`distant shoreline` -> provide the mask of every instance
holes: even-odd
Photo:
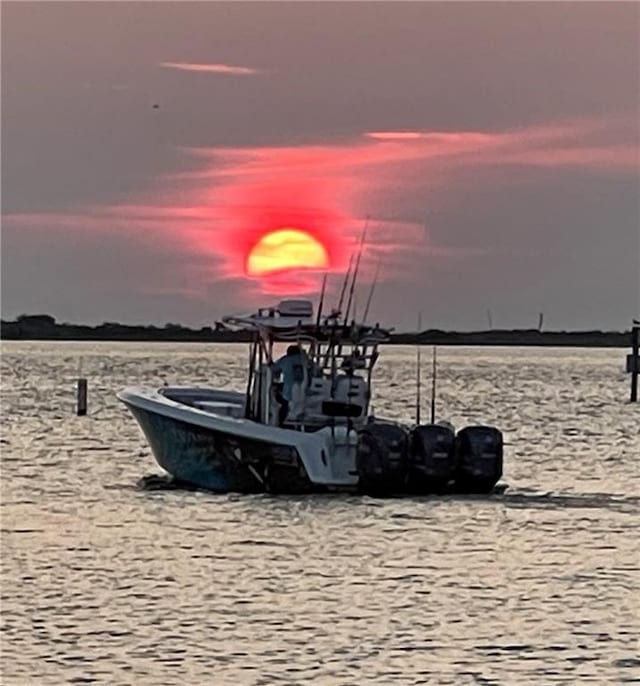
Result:
[[[251,341],[251,333],[222,330],[209,327],[192,329],[176,324],[168,324],[163,327],[149,326],[133,326],[116,323],[110,323],[94,326],[58,323],[48,315],[23,315],[14,321],[1,321],[0,338],[6,340],[85,341],[241,343]],[[575,331],[539,331],[534,329],[461,332],[430,329],[419,333],[394,333],[386,344],[416,345],[505,346],[615,347],[622,348],[629,347],[631,343],[631,332]]]

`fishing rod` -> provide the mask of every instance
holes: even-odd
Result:
[[[323,307],[326,288],[328,275],[328,272],[325,271],[323,278],[320,301],[319,303],[316,321],[316,335],[320,336],[319,328],[320,328]],[[320,364],[320,356],[321,354],[320,345],[317,345],[317,363]]]
[[[332,330],[325,355],[324,362],[325,367],[328,363],[330,354],[335,364],[335,359],[334,346],[338,346],[338,354],[341,354],[342,348],[342,344],[338,342],[343,335],[344,331],[340,332],[338,341],[335,338],[336,330],[339,325],[339,318],[341,314],[342,305],[351,273],[353,267],[353,276],[344,321],[343,330],[347,323],[349,311],[350,311],[354,288],[366,234],[368,222],[367,216],[354,267],[354,254],[350,254],[349,264],[342,286],[337,308],[334,310],[335,316]]]
[[[369,311],[375,289],[377,283],[380,267],[380,260],[378,260],[377,263],[373,281],[371,286],[363,316],[362,323],[365,324]]]
[[[345,314],[344,323],[345,327],[347,324],[355,287],[361,259],[365,243],[369,219],[367,218],[363,230],[358,251],[355,265],[346,309]]]
[[[320,301],[317,314],[316,323],[316,329],[320,325],[323,307],[328,274],[325,271],[323,278]]]
[[[332,340],[338,326],[345,294],[354,263],[354,253],[351,253],[349,260],[348,267],[343,282],[337,306],[333,311],[332,316],[335,315],[331,339]],[[335,343],[330,339],[325,356],[325,366],[328,364],[329,356]],[[345,326],[346,324],[346,316],[345,318]],[[366,229],[366,223],[365,225],[365,231]]]
[[[336,310],[339,314],[343,306],[342,305],[343,301],[353,262],[354,256],[353,252],[350,256],[349,261],[348,268],[343,282],[341,291],[340,296]]]
[[[350,254],[348,268],[343,281],[339,300],[337,306],[332,312],[331,317],[333,320],[332,328],[327,343],[327,348],[325,353],[323,366],[325,367],[329,364],[329,359],[334,343],[334,339],[345,293],[350,274],[353,264],[354,254]]]

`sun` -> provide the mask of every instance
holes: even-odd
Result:
[[[263,276],[289,270],[304,269],[324,269],[328,267],[329,261],[327,251],[320,241],[309,233],[300,229],[286,227],[272,231],[262,236],[249,251],[246,262],[246,272],[249,277]]]

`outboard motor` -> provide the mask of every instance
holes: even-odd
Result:
[[[359,476],[359,490],[363,493],[380,496],[396,494],[402,492],[405,488],[408,448],[408,436],[406,430],[399,426],[391,423],[376,422],[366,425],[359,433],[356,460],[356,466]]]
[[[503,463],[503,439],[502,434],[497,428],[489,426],[470,426],[459,431],[456,437],[456,447],[458,464],[455,475],[455,482],[456,490],[467,493],[489,493],[498,481],[502,475]]]
[[[441,493],[445,491],[450,482],[454,479],[456,467],[456,444],[454,432],[447,426],[434,424],[416,426],[411,433],[409,453],[407,484],[407,489],[413,493]]]

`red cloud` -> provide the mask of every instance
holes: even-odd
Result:
[[[234,75],[252,75],[260,73],[260,70],[249,67],[216,63],[212,64],[206,63],[174,62],[161,62],[160,67],[185,71]]]
[[[167,251],[178,250],[192,254],[204,289],[217,279],[240,279],[269,292],[318,292],[321,275],[306,271],[247,282],[245,268],[248,252],[263,235],[278,228],[291,227],[306,230],[326,247],[330,272],[343,273],[369,215],[367,248],[361,271],[363,282],[370,278],[377,260],[382,260],[382,277],[410,278],[412,261],[421,260],[425,252],[442,255],[444,251],[430,244],[421,217],[404,218],[394,209],[400,206],[399,197],[418,199],[423,203],[434,203],[439,193],[455,192],[457,175],[488,166],[572,167],[578,172],[593,170],[604,173],[638,174],[638,157],[634,123],[624,121],[606,122],[579,121],[494,132],[373,131],[343,144],[246,148],[187,149],[199,167],[193,172],[170,176],[165,187],[134,204],[89,209],[73,214],[7,216],[7,221],[30,225],[44,224],[71,232],[122,231],[130,235],[133,228],[138,241],[164,242]]]

